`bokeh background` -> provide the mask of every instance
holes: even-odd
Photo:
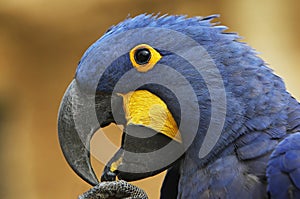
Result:
[[[105,32],[110,26],[123,20],[129,15],[134,16],[141,13],[184,14],[191,16],[202,16],[217,13],[221,14],[219,21],[230,28],[229,31],[238,32],[243,37],[242,41],[247,42],[259,52],[261,57],[285,80],[288,89],[296,98],[300,99],[299,81],[300,73],[300,50],[299,1],[295,0],[282,1],[276,0],[219,0],[164,0],[158,1],[142,0],[89,0],[85,1],[77,0],[0,0],[0,150],[0,198],[11,199],[20,198],[24,199],[49,198],[61,199],[74,198],[91,187],[80,179],[68,166],[60,150],[57,137],[56,122],[60,100],[68,84],[73,77],[76,66],[82,54],[89,45]],[[164,173],[157,176],[135,183],[147,191],[151,198],[158,198],[159,192]],[[101,174],[102,164],[93,160],[97,173]],[[97,149],[97,142],[93,141],[92,149]],[[119,137],[113,135],[115,144]]]

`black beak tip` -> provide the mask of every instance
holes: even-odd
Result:
[[[104,169],[103,173],[101,177],[101,182],[106,181],[115,181],[117,176],[117,171],[114,172],[110,171],[109,167],[106,166]]]
[[[87,182],[92,185],[98,185],[98,180],[93,170],[90,160],[90,151],[89,153],[90,146],[89,142],[94,132],[90,131],[81,131],[83,130],[89,129],[89,123],[84,123],[86,120],[82,119],[77,120],[82,123],[76,123],[74,118],[78,117],[78,113],[88,113],[89,103],[86,102],[86,99],[80,91],[77,85],[75,80],[73,80],[66,91],[61,103],[58,116],[58,135],[61,148],[64,155],[68,163],[75,172],[80,177]],[[94,125],[94,129],[98,129],[99,123],[98,126]],[[81,125],[78,130],[77,125]],[[86,106],[79,106],[83,104]]]
[[[104,173],[101,177],[101,182],[106,181],[115,181],[116,179],[116,174],[112,172],[106,172],[108,173]]]

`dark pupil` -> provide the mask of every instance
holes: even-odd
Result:
[[[151,54],[149,50],[147,49],[138,49],[135,54],[135,58],[134,56],[136,62],[141,65],[148,63],[151,57]]]

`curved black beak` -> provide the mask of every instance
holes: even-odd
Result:
[[[111,110],[111,94],[101,94],[95,95],[83,93],[79,88],[75,80],[73,80],[65,93],[60,106],[58,118],[58,133],[60,145],[64,155],[71,168],[83,179],[87,182],[92,185],[98,184],[98,180],[92,168],[90,160],[90,141],[93,135],[99,128],[109,124],[113,121]]]

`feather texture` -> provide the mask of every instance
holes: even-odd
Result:
[[[182,16],[153,16],[144,14],[133,18],[129,18],[117,25],[112,27],[97,41],[87,50],[80,62],[76,74],[76,78],[80,86],[87,91],[96,83],[98,83],[97,92],[112,92],[113,87],[120,78],[132,68],[129,58],[126,54],[121,55],[104,70],[101,64],[106,63],[102,60],[112,58],[106,55],[118,54],[117,44],[121,48],[124,41],[134,46],[147,39],[154,39],[160,31],[148,33],[144,28],[151,27],[168,29],[182,33],[194,40],[207,51],[221,75],[226,95],[227,107],[218,107],[219,114],[226,114],[225,122],[221,137],[210,153],[205,158],[199,158],[198,155],[208,128],[212,109],[212,100],[208,87],[200,73],[188,62],[174,53],[161,50],[162,58],[159,63],[167,65],[179,73],[184,75],[185,79],[190,83],[196,94],[201,115],[199,122],[200,126],[194,141],[186,152],[178,171],[170,170],[165,179],[162,192],[162,198],[168,198],[166,191],[173,180],[178,189],[175,193],[170,193],[171,197],[184,198],[265,198],[269,196],[275,198],[300,198],[300,132],[300,105],[286,90],[285,85],[281,78],[277,76],[257,54],[253,49],[246,44],[239,41],[240,37],[236,34],[224,32],[227,27],[210,22],[219,15],[189,18]],[[171,92],[159,86],[145,85],[141,89],[148,90],[163,99],[178,124],[180,123],[180,107]],[[124,90],[131,89],[126,87],[129,83],[143,78],[153,80],[168,78],[159,73],[155,73],[155,68],[148,73],[143,75],[137,73],[123,83]],[[108,40],[113,36],[129,30],[135,30],[139,37],[125,38],[121,41]],[[179,49],[186,52],[193,52],[188,48],[182,49],[182,44],[171,37],[166,39],[165,45],[175,45]],[[175,77],[170,75],[171,84],[175,84],[178,89],[182,88],[183,82],[175,81]],[[105,41],[109,41],[110,46],[105,46],[99,49],[99,45]],[[94,75],[100,72],[104,74],[100,80]],[[212,79],[217,78],[212,75]]]

